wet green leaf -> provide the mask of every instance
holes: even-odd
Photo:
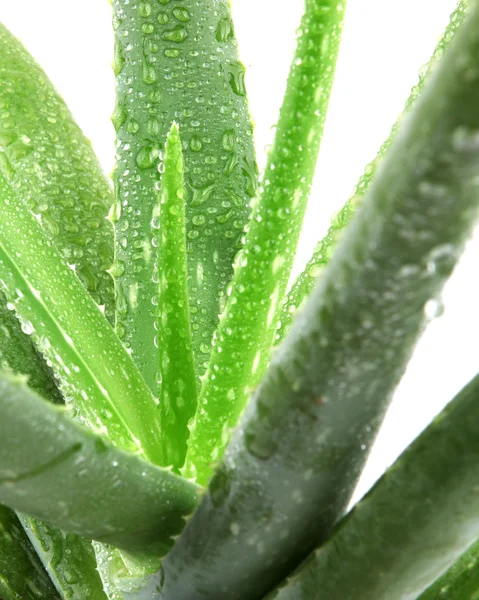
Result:
[[[15,509],[31,515],[61,530],[104,542],[127,550],[161,556],[171,547],[174,538],[184,526],[184,518],[192,512],[196,505],[198,488],[166,470],[161,469],[133,454],[111,446],[109,441],[74,422],[70,417],[66,408],[53,406],[26,387],[23,381],[5,375],[0,378],[0,501]]]

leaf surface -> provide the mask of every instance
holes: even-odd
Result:
[[[0,501],[15,509],[31,515],[59,529],[135,552],[148,553],[158,556],[165,554],[184,525],[184,518],[196,508],[198,487],[165,470],[161,469],[133,454],[113,447],[103,437],[93,433],[72,420],[65,409],[46,402],[25,386],[23,382],[6,375],[0,378]]]
[[[152,299],[157,298],[156,251],[152,244],[155,234],[151,224],[156,208],[155,186],[159,152],[163,150],[172,122],[177,121],[181,130],[185,163],[186,195],[187,264],[193,345],[199,376],[204,371],[211,348],[211,341],[227,286],[232,276],[232,266],[249,213],[250,200],[255,195],[257,175],[251,125],[247,108],[243,66],[239,61],[229,6],[227,0],[170,2],[114,0],[113,4],[116,41],[117,106],[113,120],[117,130],[116,211],[116,277],[118,333],[136,361],[150,388],[157,394],[159,354],[154,342],[157,314]]]

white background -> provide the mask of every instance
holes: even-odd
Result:
[[[347,199],[365,164],[372,159],[396,118],[416,81],[419,67],[428,60],[455,4],[455,0],[349,0],[342,47],[319,164],[295,272],[306,262],[316,241],[325,233],[331,216]],[[114,80],[110,67],[112,55],[111,7],[106,0],[14,0],[0,3],[0,20],[20,38],[41,64],[62,94],[96,150],[107,173],[113,169],[114,135],[110,121],[114,100]],[[417,347],[413,360],[398,390],[357,491],[357,499],[444,405],[479,369],[479,235],[470,243],[463,259],[443,294],[445,314],[431,324]],[[241,56],[248,68],[247,80],[251,109],[256,125],[256,137],[260,164],[264,165],[264,148],[269,142],[282,96],[304,0],[232,0]]]

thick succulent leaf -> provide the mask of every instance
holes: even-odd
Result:
[[[268,363],[280,312],[281,303],[287,286],[315,167],[338,54],[345,4],[344,0],[308,0],[301,24],[297,49],[293,60],[275,139],[268,161],[257,206],[254,211],[244,247],[237,259],[234,278],[225,311],[221,318],[206,376],[198,402],[196,417],[193,422],[184,472],[189,476],[196,476],[200,483],[206,483],[212,472],[212,463],[220,458],[227,442],[229,429],[235,425],[246,403],[249,388],[259,381]]]
[[[184,517],[190,514],[195,507],[199,488],[166,470],[161,469],[133,454],[113,447],[101,436],[94,434],[71,419],[66,409],[44,401],[17,379],[4,375],[0,380],[0,502],[31,515],[64,531],[108,543],[127,550],[162,555],[171,547],[173,538],[184,527]]]
[[[475,541],[452,567],[436,581],[422,594],[418,600],[476,600],[479,596],[479,542]]]
[[[287,338],[274,354],[270,368],[251,401],[203,501],[163,565],[162,600],[181,600],[259,598],[303,559],[312,545],[327,539],[346,508],[393,391],[400,378],[426,320],[437,309],[437,297],[453,267],[474,224],[479,208],[479,71],[479,5],[475,5],[408,118],[404,122],[367,195],[312,296],[295,321]]]
[[[42,565],[14,512],[0,504],[0,592],[2,600],[58,600],[59,596]]]
[[[97,565],[91,542],[73,534],[64,533],[27,516],[23,515],[17,515],[34,548],[60,595],[63,600],[76,600],[80,599],[97,600],[106,600],[106,596],[103,590],[103,586],[97,570]]]
[[[420,71],[418,83],[412,90],[410,95],[405,104],[403,114],[394,125],[387,140],[382,145],[375,159],[368,164],[363,174],[356,185],[353,195],[334,218],[326,236],[317,245],[303,272],[296,279],[283,305],[280,320],[280,325],[276,337],[276,344],[283,339],[290,327],[295,313],[307,299],[313,290],[318,278],[329,262],[343,232],[352,219],[356,208],[364,197],[375,175],[380,162],[390,147],[398,131],[401,120],[409,111],[420,94],[423,88],[427,77],[438,60],[443,54],[447,46],[453,38],[463,19],[469,0],[460,0],[455,10],[451,15],[450,22],[434,51],[430,61]]]
[[[196,407],[196,384],[194,360],[191,339],[187,276],[186,271],[186,254],[184,166],[178,127],[174,124],[168,136],[162,168],[159,214],[155,217],[155,224],[158,228],[158,277],[159,283],[158,306],[158,334],[157,343],[160,361],[159,370],[161,375],[159,412],[160,418],[160,433],[163,446],[163,458],[165,467],[171,465],[177,470],[183,466],[186,453],[186,445],[189,434],[188,423],[194,415]]]
[[[20,196],[37,216],[45,230],[68,263],[74,267],[79,278],[98,304],[104,305],[109,317],[113,315],[113,282],[107,271],[113,261],[113,227],[106,217],[113,203],[111,186],[102,171],[89,143],[73,120],[70,112],[42,70],[21,44],[0,24],[0,167]]]
[[[257,175],[250,122],[247,108],[243,65],[239,62],[231,17],[227,0],[170,2],[115,0],[113,4],[116,32],[117,107],[114,118],[118,139],[116,181],[116,254],[117,330],[139,366],[148,384],[157,394],[159,357],[154,341],[157,312],[152,300],[157,297],[157,284],[155,272],[156,252],[152,242],[156,235],[151,224],[156,208],[155,186],[159,151],[164,147],[167,134],[174,120],[179,123],[183,139],[187,189],[186,210],[189,293],[191,310],[193,346],[199,372],[204,371],[226,286],[232,275],[232,265],[249,212],[249,202],[255,192]]]
[[[154,462],[161,462],[157,421],[158,411],[155,401],[132,361],[104,317],[74,273],[63,260],[51,241],[46,237],[35,217],[13,191],[5,177],[0,172],[0,281],[11,307],[22,321],[24,331],[30,332],[38,347],[51,363],[66,398],[73,400],[74,412],[93,428],[104,430],[117,445],[142,452]]]
[[[414,600],[466,550],[479,537],[479,511],[477,503],[477,484],[479,477],[479,439],[477,435],[477,425],[479,421],[479,375],[470,383],[411,445],[370,491],[343,520],[330,540],[312,554],[301,569],[291,577],[286,587],[270,597],[279,600],[338,600],[382,600],[386,598],[406,600]],[[460,593],[457,587],[453,598],[463,600],[471,597]],[[477,556],[477,547],[475,557],[471,557],[473,567]]]

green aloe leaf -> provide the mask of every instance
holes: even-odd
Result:
[[[206,596],[228,600],[260,598],[305,557],[310,547],[326,540],[347,506],[394,389],[401,377],[420,333],[439,307],[439,295],[462,250],[479,212],[479,77],[479,5],[475,5],[403,125],[329,265],[305,308],[300,312],[283,344],[277,349],[266,376],[253,397],[203,501],[162,566],[162,600],[195,600]]]
[[[416,599],[429,585],[460,557],[479,536],[479,513],[477,507],[477,482],[479,475],[479,440],[477,434],[477,424],[479,420],[479,376],[476,376],[402,455],[369,492],[343,520],[330,540],[312,554],[301,569],[291,577],[286,587],[270,597],[280,600],[298,600],[316,598],[327,600],[381,600],[388,598]],[[460,594],[460,588],[456,588],[453,598],[464,600],[472,597]],[[476,10],[475,27],[478,23]]]
[[[0,24],[0,168],[36,215],[48,235],[98,304],[105,307],[106,314],[112,320],[114,312],[113,281],[107,271],[113,261],[113,226],[105,218],[113,202],[111,184],[102,172],[90,145],[74,121],[68,109],[42,70],[17,39]],[[66,536],[32,519],[18,515],[64,598],[75,597],[103,598],[89,542],[71,535]],[[51,370],[36,351],[30,336],[20,330],[20,324],[12,311],[7,309],[7,299],[1,294],[0,310],[2,366],[29,376],[29,386],[56,402],[63,402]],[[51,557],[48,547],[57,548]],[[78,572],[78,564],[84,565]]]
[[[184,472],[205,484],[212,473],[212,464],[220,458],[229,436],[229,429],[235,425],[246,403],[249,388],[257,384],[267,366],[277,327],[281,304],[287,286],[317,159],[338,54],[345,4],[344,0],[308,0],[301,24],[297,48],[292,65],[274,143],[268,159],[258,203],[254,210],[244,248],[237,258],[234,280],[228,292],[229,298],[217,332],[211,358],[198,402],[197,414],[193,423]]]
[[[244,80],[244,67],[239,61],[228,2],[224,0],[209,2],[186,0],[182,2],[114,0],[113,4],[116,39],[117,108],[113,119],[118,137],[116,181],[116,256],[117,330],[151,388],[157,395],[159,354],[154,342],[157,311],[152,301],[157,297],[155,266],[157,253],[151,242],[156,236],[151,224],[157,202],[154,188],[157,177],[158,153],[163,149],[172,121],[178,121],[182,135],[187,189],[186,212],[188,274],[193,346],[199,375],[204,371],[226,287],[232,276],[232,265],[248,217],[250,199],[255,193],[257,174]]]
[[[436,581],[422,594],[418,600],[476,600],[479,596],[479,543],[476,541],[447,572]]]
[[[131,551],[161,556],[171,547],[173,539],[184,527],[184,519],[195,507],[199,488],[166,470],[161,469],[133,454],[113,447],[102,437],[91,432],[71,419],[66,408],[53,406],[27,388],[23,381],[4,375],[0,380],[0,501],[15,509],[31,515],[61,530],[104,542]]]
[[[2,600],[55,600],[59,598],[50,580],[14,512],[0,504],[0,592]]]
[[[161,463],[161,450],[158,443],[157,405],[141,376],[110,326],[74,273],[62,259],[57,250],[43,232],[37,220],[15,193],[4,176],[0,172],[0,280],[10,308],[14,309],[21,320],[24,331],[31,333],[35,343],[52,365],[66,398],[72,401],[74,413],[94,429],[105,431],[116,444],[143,453],[154,462]]]
[[[113,203],[111,185],[103,173],[89,143],[74,121],[70,112],[42,70],[17,39],[0,24],[0,167],[20,196],[37,216],[48,235],[98,304],[103,305],[109,317],[113,316],[113,281],[107,271],[113,260],[113,225],[105,219]]]
[[[435,49],[430,61],[420,71],[419,80],[406,101],[403,113],[393,126],[388,138],[381,147],[375,159],[368,164],[363,174],[356,185],[353,195],[334,218],[326,236],[317,245],[303,272],[296,279],[283,305],[280,320],[281,324],[276,336],[276,343],[280,342],[285,336],[291,325],[294,315],[307,299],[313,290],[318,278],[330,260],[342,234],[351,221],[357,207],[366,193],[375,175],[379,165],[395,138],[402,120],[408,113],[416,100],[422,92],[426,79],[454,36],[462,21],[468,4],[468,0],[460,0],[455,10],[451,15],[449,24]]]
[[[75,535],[61,532],[32,518],[19,514],[18,517],[33,547],[37,553],[56,588],[60,594],[62,600],[74,600],[86,598],[90,600],[106,600],[106,596],[103,590],[103,586],[97,570],[97,565],[91,542]]]
[[[159,350],[161,382],[159,399],[160,431],[163,447],[164,465],[173,465],[177,470],[183,465],[186,453],[186,445],[189,434],[188,425],[189,421],[194,415],[196,407],[196,383],[194,359],[192,349],[189,313],[186,265],[186,252],[184,164],[178,127],[174,124],[167,138],[164,160],[161,165],[162,171],[159,213],[154,224],[158,227],[158,279],[159,283],[158,314],[159,329],[157,343]]]
[[[22,331],[20,324],[13,311],[7,307],[8,302],[4,294],[0,291],[0,365],[3,370],[9,370],[16,374],[26,375],[29,379],[29,386],[34,389],[44,397],[56,403],[63,403],[63,398],[56,384],[51,370],[37,351],[30,336]]]

